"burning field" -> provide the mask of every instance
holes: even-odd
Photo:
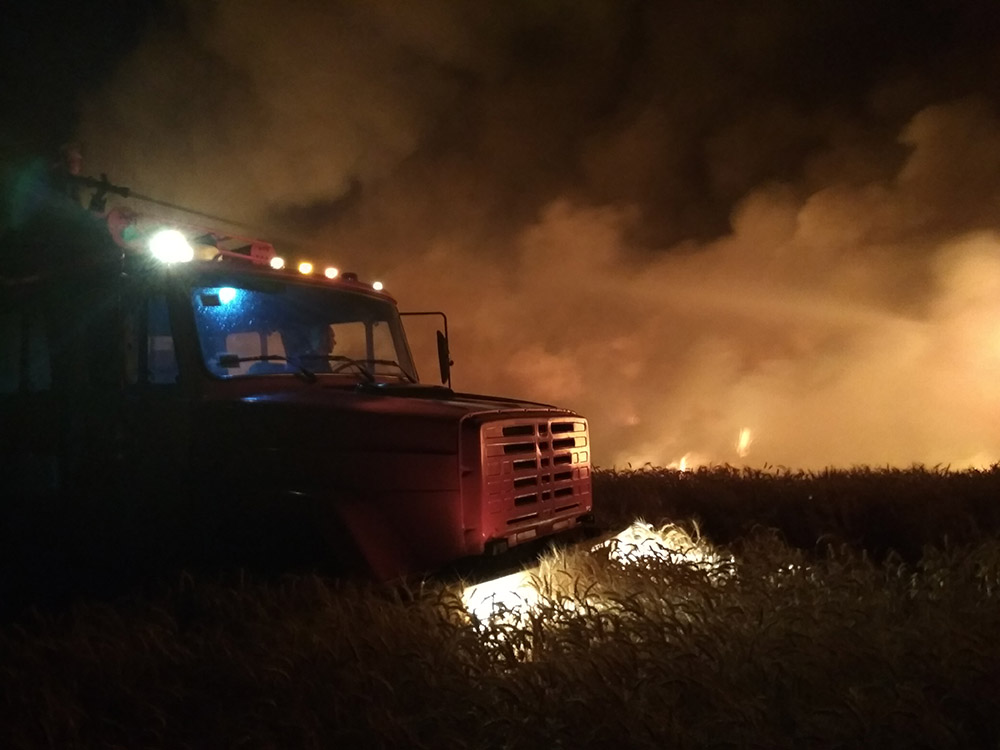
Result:
[[[915,468],[905,471],[760,472],[719,468],[687,472],[665,469],[598,473],[594,484],[608,523],[621,524],[621,534],[547,555],[534,567],[495,581],[432,580],[391,590],[309,576],[221,581],[188,575],[144,594],[18,618],[0,629],[3,745],[10,748],[155,746],[536,748],[541,747],[996,747],[997,739],[1000,605],[1000,476],[996,470],[955,472]]]
[[[596,510],[609,535],[494,580],[436,578],[406,587],[382,588],[314,576],[265,579],[187,574],[140,591],[4,616],[0,625],[0,747],[148,747],[705,748],[1000,748],[1000,743],[1000,200],[1000,20],[995,0],[664,2],[642,0],[351,2],[149,0],[130,4],[25,4],[3,28],[10,85],[0,86],[0,231],[19,227],[32,215],[32,191],[63,144],[83,159],[83,174],[128,187],[133,198],[272,243],[291,260],[309,259],[381,280],[403,309],[447,311],[456,389],[559,403],[589,419]],[[434,353],[430,338],[413,353]]]
[[[22,84],[0,92],[17,127],[0,130],[0,148],[17,154],[1,177],[12,196],[0,221],[16,224],[25,162],[13,144],[72,140],[82,146],[84,174],[99,176],[170,205],[188,208],[275,244],[282,251],[382,280],[404,308],[449,313],[458,389],[558,402],[587,416],[597,437],[593,460],[603,467],[730,464],[803,468],[929,464],[984,468],[1000,458],[997,381],[1000,364],[1000,65],[997,11],[990,0],[722,3],[707,13],[701,3],[603,0],[474,4],[444,0],[296,5],[270,0],[224,3],[164,0],[138,4],[127,14],[109,7],[61,8],[53,19],[26,17],[11,75]]]

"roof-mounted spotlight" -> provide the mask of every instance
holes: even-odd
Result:
[[[166,229],[155,232],[149,239],[148,246],[153,257],[166,264],[190,262],[194,257],[194,249],[183,234],[179,231],[174,229]]]
[[[298,264],[298,271],[304,275],[308,275],[312,273],[313,269],[313,264],[307,261],[303,261]]]
[[[327,267],[324,271],[324,275],[329,279],[335,279],[339,274],[339,269],[332,267]]]
[[[382,291],[384,287],[383,283],[380,281],[376,281],[372,283],[372,288],[377,291]]]
[[[285,259],[279,256],[275,256],[270,259],[269,264],[272,269],[277,270],[281,270],[285,268]]]

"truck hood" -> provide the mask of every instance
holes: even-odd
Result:
[[[445,387],[416,384],[383,383],[361,384],[351,387],[326,385],[319,383],[299,388],[274,392],[262,392],[241,396],[240,402],[284,404],[290,407],[301,406],[322,410],[371,413],[386,413],[419,416],[432,419],[453,420],[475,414],[485,416],[498,412],[545,412],[572,413],[547,404],[510,398],[457,392]]]
[[[443,387],[414,384],[366,384],[351,386],[326,385],[319,382],[277,391],[252,391],[230,396],[219,394],[203,403],[204,426],[210,431],[220,430],[260,447],[281,441],[287,448],[289,441],[311,451],[333,448],[346,452],[383,451],[418,453],[455,453],[458,448],[460,425],[469,419],[486,421],[497,418],[547,414],[578,416],[573,412],[540,403],[478,394],[459,393]]]

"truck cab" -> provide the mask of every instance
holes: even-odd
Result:
[[[443,382],[427,383],[416,370],[397,303],[387,292],[350,274],[304,265],[286,269],[271,246],[207,232],[169,228],[174,246],[163,245],[163,228],[88,217],[66,226],[6,238],[0,249],[0,348],[0,470],[4,487],[3,533],[8,549],[39,533],[79,555],[83,549],[117,559],[155,558],[183,564],[188,557],[228,559],[232,555],[312,555],[384,581],[413,575],[578,529],[593,521],[588,420],[572,411],[534,402],[457,392]],[[439,332],[441,380],[450,380],[446,334]]]

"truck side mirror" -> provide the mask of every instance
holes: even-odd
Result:
[[[447,336],[441,330],[437,330],[437,346],[438,358],[441,380],[442,384],[447,384],[450,388],[450,368],[453,362],[450,358]]]

